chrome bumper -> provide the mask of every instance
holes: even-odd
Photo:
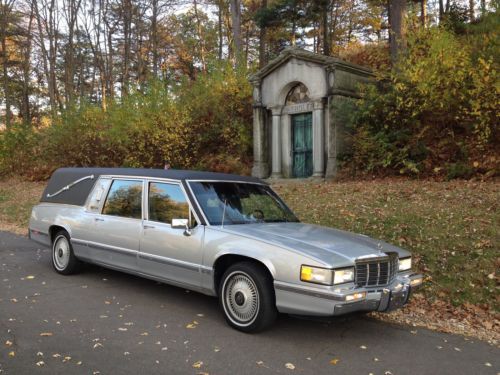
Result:
[[[306,287],[287,284],[275,281],[276,301],[277,307],[280,312],[302,315],[324,316],[341,315],[358,311],[374,311],[387,312],[400,308],[406,304],[412,292],[421,286],[423,281],[423,276],[419,274],[410,274],[397,277],[391,285],[382,287],[358,288],[351,286],[344,289],[325,290],[321,290],[311,287]]]

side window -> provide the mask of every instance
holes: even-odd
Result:
[[[91,194],[87,207],[88,211],[92,212],[97,213],[99,212],[100,204],[104,200],[105,196],[105,192],[107,191],[112,179],[107,178],[102,178],[97,181]]]
[[[189,205],[181,187],[175,184],[159,183],[151,182],[149,185],[149,195],[148,199],[149,211],[149,220],[154,221],[171,224],[172,219],[189,219]]]
[[[114,180],[112,184],[105,202],[102,213],[108,215],[118,216],[138,219],[142,219],[141,201],[142,203],[142,181],[122,180]]]

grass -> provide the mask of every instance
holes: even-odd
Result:
[[[415,267],[429,277],[425,287],[425,295],[429,298],[440,299],[457,305],[468,304],[480,305],[498,311],[500,303],[499,283],[500,253],[500,216],[498,204],[500,196],[500,184],[496,182],[474,182],[462,181],[440,182],[392,179],[383,180],[322,183],[292,181],[284,183],[277,183],[272,186],[297,214],[302,221],[363,233],[403,247],[414,253]],[[45,184],[37,182],[27,182],[16,178],[0,181],[0,229],[26,234],[31,207],[38,201]]]
[[[38,202],[46,183],[34,182],[29,182],[15,178],[6,179],[0,180],[0,230],[6,230],[21,234],[26,235],[32,206]]]
[[[415,261],[414,268],[424,273],[428,280],[424,291],[426,296],[451,302],[455,306],[469,303],[483,306],[498,311],[500,302],[497,270],[500,266],[500,217],[498,209],[500,186],[497,182],[482,182],[460,181],[442,182],[393,179],[328,183],[292,183],[274,184],[274,188],[297,214],[302,221],[366,234],[405,248],[413,252]]]

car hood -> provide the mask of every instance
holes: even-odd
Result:
[[[253,238],[289,249],[333,266],[351,265],[358,258],[375,256],[380,257],[386,252],[397,252],[401,256],[406,256],[410,253],[400,248],[379,240],[373,239],[367,236],[311,224],[297,223],[264,223],[260,224],[229,225],[224,227],[224,231]]]

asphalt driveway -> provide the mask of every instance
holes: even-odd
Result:
[[[52,270],[49,251],[25,238],[0,231],[0,374],[209,374],[404,374],[500,374],[500,350],[483,342],[411,327],[391,325],[360,316],[319,321],[281,316],[272,330],[259,334],[244,334],[228,328],[218,307],[217,300],[197,293],[89,265],[81,274],[61,277]]]

